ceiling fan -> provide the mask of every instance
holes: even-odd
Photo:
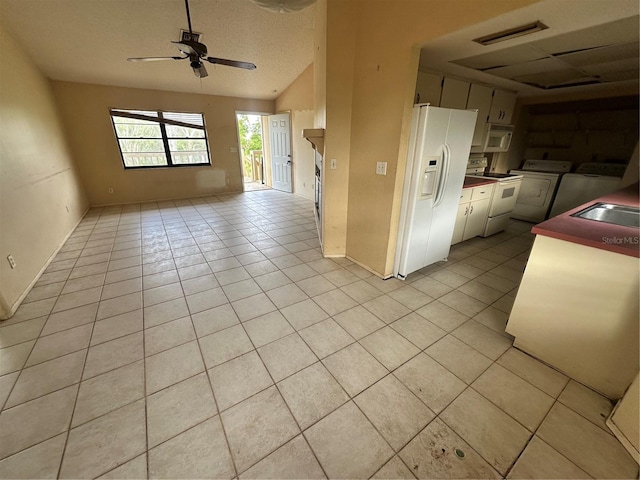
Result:
[[[207,46],[198,42],[199,34],[193,33],[192,28],[188,0],[185,0],[185,4],[189,30],[188,34],[184,31],[180,41],[172,41],[184,56],[127,58],[127,60],[133,62],[157,61],[170,60],[183,60],[188,59],[196,77],[201,78],[209,76],[203,64],[203,60],[211,63],[252,70],[256,69],[256,65],[252,63],[207,56]]]

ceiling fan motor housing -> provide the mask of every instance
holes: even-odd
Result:
[[[191,57],[192,56],[203,58],[207,56],[207,48],[204,44],[191,40],[183,40],[185,41],[176,42],[178,49],[187,55]]]

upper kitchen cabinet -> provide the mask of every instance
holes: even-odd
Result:
[[[444,108],[462,109],[466,109],[470,86],[470,82],[462,80],[454,79],[449,77],[445,77],[442,89],[442,93],[440,101],[440,106]]]
[[[418,74],[416,86],[416,90],[414,100],[415,103],[429,103],[433,106],[440,106],[440,100],[442,91],[443,77],[442,75],[427,73],[418,71]]]
[[[485,127],[491,109],[493,89],[489,87],[475,84],[471,84],[468,98],[466,106],[467,109],[476,109],[478,112],[475,128],[472,141],[472,146],[479,146],[483,145],[483,136],[485,131]]]
[[[496,89],[494,92],[489,115],[489,123],[504,124],[511,124],[513,114],[516,101],[516,94],[514,93]]]

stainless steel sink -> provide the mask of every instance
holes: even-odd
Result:
[[[573,217],[588,219],[606,223],[630,227],[640,227],[640,209],[636,207],[632,207],[607,203],[596,203],[584,209],[571,215]]]

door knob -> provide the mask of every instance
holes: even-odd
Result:
[[[288,160],[287,163],[289,165],[293,162],[290,160]]]

